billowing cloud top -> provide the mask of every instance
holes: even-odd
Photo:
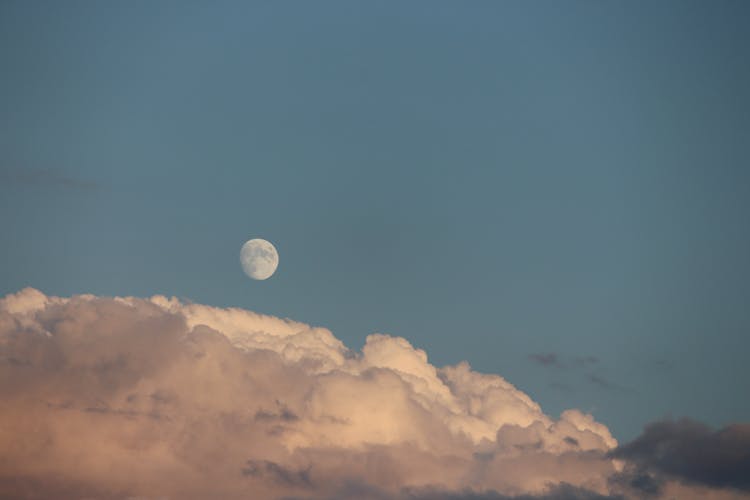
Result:
[[[618,444],[605,426],[579,410],[567,410],[557,419],[544,415],[539,405],[500,376],[476,373],[466,363],[440,368],[430,365],[426,354],[402,338],[379,334],[369,336],[361,353],[348,350],[329,330],[234,308],[222,309],[155,296],[151,298],[51,297],[31,288],[0,299],[0,468],[0,496],[74,498],[166,497],[171,498],[413,498],[469,495],[499,498],[521,494],[548,496],[564,490],[571,499],[615,494],[623,466],[611,453]]]

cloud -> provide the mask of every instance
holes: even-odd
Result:
[[[628,455],[602,423],[574,408],[555,418],[545,415],[537,403],[502,377],[473,371],[466,362],[439,368],[429,363],[426,353],[404,339],[381,334],[369,335],[361,352],[350,351],[329,330],[234,308],[223,309],[157,296],[148,299],[92,296],[52,297],[29,288],[0,299],[0,498],[330,498],[570,498],[615,498],[632,485],[618,478],[630,470],[623,457],[638,463],[638,454]]]
[[[27,168],[7,169],[0,170],[0,180],[5,184],[40,187],[45,186],[82,191],[91,191],[99,189],[101,186],[95,182],[70,176],[58,170],[47,168]]]
[[[599,359],[593,355],[578,356],[567,359],[553,352],[547,353],[534,353],[529,355],[528,358],[532,361],[543,366],[559,368],[585,368],[599,363]]]
[[[578,366],[584,367],[596,364],[598,364],[600,360],[596,357],[591,355],[581,356],[574,358],[573,363]]]
[[[586,375],[586,379],[591,383],[602,389],[610,391],[625,393],[629,393],[633,392],[633,390],[610,381],[602,376],[594,373],[590,373]]]
[[[611,455],[617,458],[626,459],[635,466],[638,477],[642,477],[649,487],[657,482],[660,477],[675,479],[688,483],[711,487],[728,488],[750,492],[750,424],[734,424],[714,431],[704,424],[688,419],[676,420],[666,420],[650,424],[637,439],[612,451]]]
[[[556,353],[551,352],[549,353],[539,353],[531,354],[527,357],[533,362],[546,367],[558,369],[587,369],[595,365],[599,364],[599,358],[590,355],[573,357],[565,359]],[[603,390],[625,393],[633,392],[633,390],[615,383],[596,373],[585,373],[585,380]],[[549,385],[557,390],[569,391],[571,387],[556,380]]]
[[[395,494],[385,492],[375,487],[357,482],[351,482],[331,496],[327,497],[327,500],[346,500],[351,499],[374,500],[623,500],[622,495],[603,495],[586,489],[573,486],[564,483],[550,487],[546,493],[540,494],[529,494],[507,495],[494,491],[477,492],[468,490],[458,491],[448,491],[432,488],[405,489]],[[288,497],[284,500],[317,500],[313,497]]]
[[[544,366],[554,366],[558,367],[562,366],[557,354],[555,353],[535,353],[529,355],[529,359],[535,362]]]

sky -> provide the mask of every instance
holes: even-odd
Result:
[[[570,407],[590,413],[619,440],[630,441],[655,419],[687,416],[715,427],[750,420],[750,303],[750,39],[748,2],[217,2],[4,2],[0,3],[0,269],[0,296],[31,286],[47,295],[166,296],[218,307],[236,307],[327,328],[348,347],[360,349],[374,332],[405,338],[437,367],[467,361],[477,372],[501,374],[555,418]],[[238,263],[241,244],[256,236],[273,242],[281,256],[277,273],[266,281],[249,281]]]

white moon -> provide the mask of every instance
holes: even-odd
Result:
[[[263,239],[251,239],[242,246],[240,254],[240,262],[245,273],[251,278],[257,280],[264,280],[270,277],[274,273],[278,266],[279,258],[276,248],[269,242]]]

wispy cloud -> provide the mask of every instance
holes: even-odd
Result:
[[[598,374],[592,373],[586,374],[586,379],[592,384],[602,389],[609,391],[614,391],[618,392],[629,393],[634,392],[633,389],[629,388],[613,382],[607,379],[603,376]]]
[[[546,353],[533,353],[528,356],[530,360],[542,366],[560,368],[587,368],[599,363],[599,359],[597,357],[590,355],[582,356],[566,357],[554,352],[550,352]]]
[[[528,356],[530,360],[541,365],[546,366],[551,366],[560,367],[562,366],[557,354],[555,353],[535,353]]]
[[[60,170],[48,168],[5,168],[0,170],[0,180],[7,185],[42,187],[55,187],[59,188],[85,191],[98,190],[101,186],[97,183],[89,180],[71,176]]]
[[[599,363],[599,359],[596,356],[589,355],[585,356],[573,357],[572,363],[577,366],[584,367],[588,367]]]
[[[626,393],[633,392],[633,390],[615,383],[609,380],[602,375],[589,370],[596,369],[600,362],[599,358],[593,355],[573,356],[565,357],[553,352],[547,353],[535,353],[528,356],[531,361],[547,368],[553,368],[557,370],[566,370],[574,373],[583,374],[585,380],[601,389],[609,391],[614,391]],[[556,380],[550,383],[550,387],[561,391],[570,392],[572,388],[569,383],[564,383]]]

